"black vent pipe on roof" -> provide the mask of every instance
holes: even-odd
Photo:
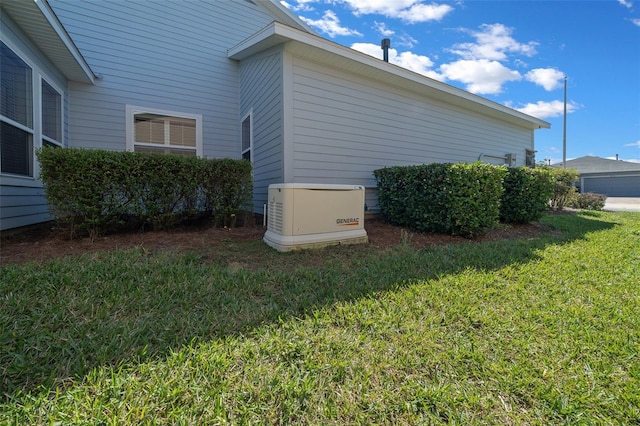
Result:
[[[381,40],[381,47],[383,51],[383,59],[385,62],[389,62],[389,53],[388,53],[390,46],[390,38],[386,38]]]

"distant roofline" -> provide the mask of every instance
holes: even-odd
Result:
[[[620,172],[640,172],[640,163],[610,159],[594,156],[585,156],[566,161],[567,168],[574,169],[583,174],[601,173]],[[558,168],[563,167],[563,163],[559,162],[551,165],[551,167]]]

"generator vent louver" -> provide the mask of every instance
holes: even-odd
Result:
[[[282,233],[283,227],[283,203],[273,200],[269,200],[268,219],[268,229],[272,229],[278,233]]]

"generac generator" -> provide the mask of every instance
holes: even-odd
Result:
[[[270,246],[280,251],[288,251],[309,248],[317,248],[330,245],[366,243],[368,239],[364,225],[365,190],[363,186],[355,185],[337,185],[288,183],[288,184],[270,184],[268,191],[267,222],[267,230],[263,239]]]

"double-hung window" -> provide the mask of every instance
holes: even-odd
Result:
[[[58,147],[62,145],[62,95],[46,81],[43,79],[41,83],[41,95],[42,137],[42,146],[49,146]]]
[[[202,115],[127,106],[127,148],[132,151],[139,152],[173,154],[189,156],[202,156]]]
[[[0,43],[0,173],[7,175],[29,177],[34,177],[34,150],[42,146],[63,146],[63,137],[62,92],[57,89],[35,68],[26,62],[4,42]]]
[[[35,134],[33,115],[33,69],[5,44],[1,42],[0,71],[1,88],[0,99],[1,106],[0,110],[1,130],[0,128],[1,154],[0,171],[4,174],[9,174],[25,176],[33,176],[33,143]]]
[[[252,113],[250,112],[242,119],[241,124],[241,158],[251,161],[252,159],[252,147],[253,143],[252,126]]]

